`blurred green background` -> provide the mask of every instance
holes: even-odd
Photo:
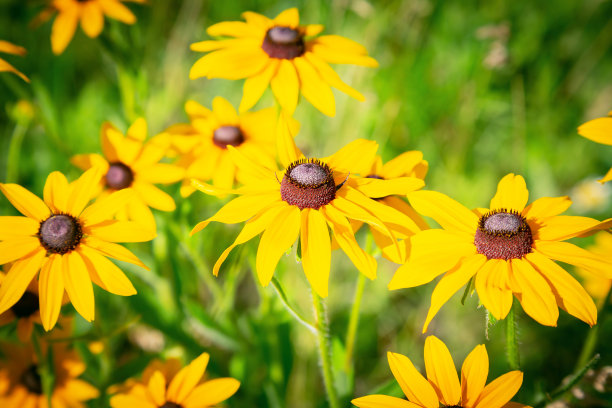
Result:
[[[58,169],[74,180],[80,172],[68,162],[73,154],[99,151],[99,128],[107,119],[123,130],[139,115],[147,119],[151,136],[178,122],[187,122],[183,103],[191,98],[207,106],[220,94],[238,107],[243,81],[188,79],[189,68],[202,54],[189,51],[189,43],[208,39],[205,28],[219,21],[239,20],[241,12],[251,10],[272,17],[288,7],[298,6],[303,23],[324,23],[326,34],[338,34],[362,43],[380,63],[379,69],[337,65],[341,78],[367,96],[362,104],[336,91],[337,117],[328,119],[304,101],[295,113],[302,126],[296,141],[308,154],[324,156],[358,137],[376,140],[385,161],[406,150],[421,150],[431,166],[425,187],[446,193],[469,207],[487,206],[499,179],[510,172],[525,176],[532,200],[542,196],[570,195],[575,203],[569,213],[603,218],[611,216],[610,187],[595,183],[612,165],[612,149],[577,136],[577,125],[612,111],[612,2],[599,0],[540,2],[310,0],[306,1],[150,1],[148,5],[128,4],[139,20],[132,27],[107,19],[100,39],[89,39],[79,30],[63,55],[53,56],[50,45],[50,22],[34,28],[29,24],[44,7],[43,1],[0,0],[0,38],[28,48],[26,58],[0,55],[31,78],[31,85],[8,73],[0,74],[0,181],[19,182],[40,196],[47,173]],[[233,252],[217,280],[209,272],[220,253],[238,233],[238,226],[213,225],[190,239],[189,228],[221,207],[219,200],[199,193],[182,200],[175,185],[167,189],[178,203],[175,214],[156,213],[160,235],[152,243],[130,247],[151,267],[151,273],[122,264],[140,293],[135,297],[121,298],[96,290],[96,319],[92,326],[77,316],[77,330],[92,339],[101,336],[107,347],[102,355],[91,355],[84,342],[77,342],[90,367],[84,378],[102,388],[137,374],[150,359],[160,354],[182,354],[188,361],[204,349],[211,353],[210,377],[233,375],[243,383],[238,393],[226,403],[230,407],[272,407],[315,408],[327,406],[317,362],[315,337],[290,317],[272,286],[261,289],[251,272],[256,241]],[[424,335],[420,334],[434,285],[391,292],[385,289],[396,266],[380,259],[378,280],[366,283],[353,370],[345,371],[341,353],[358,272],[341,252],[334,253],[328,305],[342,399],[379,392],[400,395],[386,361],[387,350],[405,354],[422,367]],[[589,327],[562,311],[557,328],[542,327],[519,312],[520,336],[524,384],[514,400],[531,404],[573,372]],[[496,325],[485,338],[485,312],[474,295],[462,308],[459,293],[441,310],[429,329],[449,346],[457,367],[477,344],[486,343],[491,362],[490,380],[509,370],[504,354],[504,330]],[[283,259],[276,274],[296,308],[311,319],[310,292],[302,271],[292,255]],[[603,355],[597,369],[612,365],[612,322],[601,315],[597,351]],[[579,387],[600,401],[571,401],[572,406],[608,406],[611,393],[596,393],[585,379]],[[35,111],[31,122],[26,121],[19,100],[30,101]],[[0,214],[12,215],[15,211],[2,196]],[[255,109],[274,104],[269,90]],[[90,405],[103,408],[107,403],[104,396]],[[138,322],[117,333],[117,329],[139,317]],[[576,242],[586,246],[591,239]]]

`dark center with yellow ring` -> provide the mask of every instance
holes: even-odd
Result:
[[[54,214],[41,223],[38,234],[41,244],[49,253],[64,254],[73,250],[78,246],[83,236],[81,225],[77,219],[69,215],[63,214]]]
[[[299,30],[284,26],[275,26],[268,30],[262,44],[262,48],[271,58],[286,59],[292,59],[303,55],[305,51],[305,44],[303,39],[303,35]]]
[[[228,145],[234,146],[234,147],[238,146],[244,142],[244,136],[240,128],[236,126],[221,126],[214,131],[213,138],[213,143],[217,146],[221,148],[226,149]]]
[[[111,163],[105,177],[106,185],[110,188],[116,190],[120,190],[125,188],[130,187],[134,179],[134,176],[132,171],[129,167],[124,164],[120,162]]]
[[[14,314],[18,318],[25,318],[31,316],[39,310],[39,298],[36,294],[26,291],[23,295],[10,309]]]
[[[531,230],[524,217],[517,212],[513,210],[500,209],[491,211],[481,217],[475,234],[474,243],[477,248],[477,252],[484,255],[489,259],[519,259],[532,251],[533,238]]]
[[[41,378],[39,374],[37,365],[33,364],[28,367],[26,371],[23,372],[20,378],[20,381],[23,386],[25,386],[28,391],[33,394],[41,395],[43,394],[42,383]]]
[[[291,205],[298,206],[300,209],[309,208],[317,209],[331,202],[335,197],[336,187],[333,176],[333,172],[328,165],[316,159],[302,159],[293,163],[286,169],[285,174],[281,182],[281,186],[280,190],[282,199]]]
[[[159,408],[182,408],[182,406],[173,402],[169,402],[169,401],[165,403]]]

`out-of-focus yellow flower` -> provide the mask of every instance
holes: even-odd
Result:
[[[578,133],[582,136],[595,142],[608,145],[612,145],[612,111],[608,113],[608,117],[594,119],[581,125],[578,129]],[[602,183],[612,180],[612,167],[600,181]]]
[[[23,56],[27,53],[26,49],[20,46],[15,45],[7,41],[0,40],[0,53],[4,53],[14,55]],[[0,57],[0,72],[11,72],[17,75],[25,81],[30,82],[29,78],[19,71],[6,61]]]
[[[599,308],[601,308],[604,303],[612,285],[612,279],[600,276],[582,268],[577,268],[578,273],[582,279],[583,286],[587,291],[596,301]],[[600,232],[595,237],[595,244],[587,248],[587,249],[604,257],[610,257],[612,253],[612,233],[608,232]]]

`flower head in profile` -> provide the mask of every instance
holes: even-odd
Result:
[[[246,22],[236,21],[218,23],[208,28],[207,33],[214,37],[230,37],[225,39],[204,41],[192,44],[191,50],[210,53],[198,60],[191,69],[190,78],[194,79],[202,77],[212,78],[241,79],[246,78],[240,108],[241,112],[247,111],[256,104],[269,85],[278,102],[288,115],[292,115],[298,103],[299,93],[321,112],[329,116],[335,116],[335,101],[331,86],[360,101],[365,100],[361,94],[343,82],[329,64],[353,64],[376,68],[379,64],[367,54],[367,50],[358,43],[338,35],[328,35],[316,37],[323,29],[322,25],[300,25],[298,9],[292,8],[281,12],[274,20],[253,12],[244,12],[242,15]]]
[[[601,276],[601,274],[595,274],[588,270],[581,268],[577,268],[577,272],[581,279],[584,287],[589,294],[594,298],[597,303],[599,309],[601,309],[609,296],[612,285],[612,278]],[[592,252],[600,255],[604,257],[609,257],[612,252],[612,233],[604,231],[595,234],[595,244],[587,248],[587,249]]]
[[[7,41],[0,40],[0,53],[4,53],[14,55],[23,56],[27,53],[26,49],[20,46],[15,45]],[[0,72],[11,72],[17,75],[25,81],[30,82],[29,78],[19,71],[6,61],[0,57]]]
[[[595,142],[608,145],[612,145],[612,110],[607,117],[594,119],[583,124],[578,129],[578,133],[582,136]],[[600,181],[602,183],[612,180],[612,167]]]
[[[209,359],[209,353],[203,353],[188,365],[179,370],[175,360],[171,360],[172,364],[155,364],[146,369],[140,382],[129,381],[130,389],[111,397],[111,408],[131,408],[135,407],[144,408],[206,408],[215,406],[235,394],[240,385],[239,381],[228,377],[202,381]]]
[[[0,286],[0,313],[5,312],[19,302],[31,281],[38,276],[40,314],[44,328],[49,331],[57,322],[65,291],[79,314],[89,321],[94,319],[94,298],[92,281],[105,290],[118,295],[127,296],[137,293],[130,281],[118,267],[105,257],[110,257],[145,267],[136,256],[115,242],[141,242],[153,239],[155,234],[133,222],[112,220],[112,215],[134,197],[130,190],[116,192],[87,206],[103,174],[99,168],[92,168],[70,185],[62,173],[54,172],[48,176],[44,189],[44,201],[17,184],[0,184],[0,189],[17,210],[25,216],[0,216],[0,265],[13,262]]]
[[[543,197],[526,206],[529,194],[523,177],[509,174],[499,182],[497,192],[491,201],[489,209],[482,208],[472,211],[443,194],[431,191],[419,191],[408,194],[409,201],[416,211],[437,221],[443,229],[432,229],[420,232],[411,237],[411,251],[409,261],[399,268],[389,285],[390,289],[413,287],[428,283],[441,274],[445,273],[434,290],[430,307],[423,331],[427,330],[428,325],[444,303],[456,292],[473,278],[481,302],[497,320],[504,319],[510,310],[515,295],[526,313],[542,325],[556,326],[559,307],[592,326],[596,323],[597,311],[593,301],[578,281],[554,261],[561,262],[583,267],[603,277],[612,277],[612,260],[564,241],[600,229],[611,228],[612,219],[602,222],[585,217],[559,215],[569,208],[571,203],[568,197]]]
[[[51,35],[52,50],[54,54],[59,55],[64,51],[74,36],[79,21],[84,33],[91,38],[97,38],[103,29],[105,16],[122,22],[126,24],[134,24],[136,21],[136,17],[122,2],[129,2],[144,3],[146,0],[51,0],[50,7],[41,12],[37,18],[40,21],[47,21],[53,14],[58,13],[53,23]]]
[[[245,226],[232,245],[223,252],[213,269],[215,276],[232,249],[261,234],[256,260],[256,271],[261,284],[267,286],[271,280],[280,258],[294,243],[299,235],[303,269],[312,288],[321,297],[327,297],[331,255],[330,229],[337,244],[347,254],[358,270],[371,279],[375,278],[377,265],[376,260],[358,246],[349,220],[358,220],[375,226],[388,235],[397,246],[397,239],[388,225],[408,225],[413,222],[406,216],[393,208],[377,202],[350,185],[351,168],[361,168],[374,157],[378,146],[375,142],[357,139],[327,158],[306,158],[295,145],[286,119],[282,114],[277,127],[278,152],[283,169],[279,171],[256,162],[257,158],[247,156],[229,145],[228,149],[236,164],[245,174],[243,186],[235,190],[220,191],[240,195],[228,203],[209,219],[201,222],[193,229],[192,234],[203,229],[212,221],[230,224],[247,221]],[[411,178],[392,192],[405,194],[423,186],[422,179]],[[195,182],[195,186],[205,193],[218,194],[220,190],[207,184]],[[373,192],[387,187],[383,180],[373,180],[368,189]]]
[[[4,359],[0,359],[0,406],[8,408],[26,407],[31,408],[48,408],[47,397],[44,393],[40,372],[41,365],[31,345],[18,347],[13,345],[3,344],[0,349],[4,355]],[[77,377],[85,372],[86,366],[75,351],[69,349],[61,343],[52,343],[52,365],[54,379],[51,391],[51,403],[53,407],[83,407],[87,401],[98,397],[99,393],[96,388]]]
[[[150,207],[163,211],[172,211],[177,207],[172,197],[153,184],[167,184],[179,181],[183,176],[184,170],[174,165],[160,162],[169,147],[169,135],[161,134],[147,141],[147,124],[143,118],[139,118],[128,129],[125,136],[110,123],[103,124],[101,131],[101,143],[104,156],[97,154],[82,154],[74,156],[71,161],[77,166],[84,170],[96,166],[100,168],[104,175],[100,182],[100,187],[103,191],[99,198],[103,198],[114,192],[129,189],[135,192],[133,199],[128,202],[124,208],[119,209],[116,215],[118,219],[135,221],[152,231],[156,231],[156,223]]]
[[[424,356],[427,379],[417,370],[409,358],[401,354],[388,352],[389,365],[394,376],[408,400],[384,395],[370,395],[352,400],[353,404],[360,408],[436,408],[440,407],[473,408],[517,408],[526,406],[521,404],[509,402],[522,386],[523,373],[519,371],[511,371],[486,384],[489,371],[489,358],[484,345],[478,345],[467,357],[462,366],[460,382],[451,354],[445,344],[435,336],[428,336],[425,342]]]
[[[253,112],[238,114],[232,105],[223,97],[214,97],[211,110],[194,101],[188,101],[185,107],[191,123],[187,125],[174,125],[165,132],[171,135],[172,147],[180,157],[176,165],[185,168],[184,181],[180,191],[183,196],[188,196],[195,190],[191,184],[191,179],[203,181],[211,181],[214,186],[225,189],[231,189],[239,175],[239,170],[233,162],[226,146],[232,146],[248,156],[256,157],[270,166],[274,165],[276,147],[275,136],[276,110],[272,107]]]

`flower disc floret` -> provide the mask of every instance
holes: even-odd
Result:
[[[83,236],[82,228],[79,222],[76,218],[69,215],[61,214],[54,214],[41,223],[38,235],[41,244],[49,253],[56,254],[65,254],[77,248]]]
[[[217,146],[221,148],[226,149],[228,145],[234,146],[235,147],[241,145],[245,139],[243,134],[241,130],[238,126],[221,126],[214,131],[213,136],[213,143]]]
[[[488,212],[479,219],[478,226],[475,234],[474,241],[478,253],[485,255],[489,259],[520,259],[525,255],[532,252],[533,236],[525,218],[517,212],[513,210],[500,209]]]
[[[282,199],[289,204],[299,207],[300,209],[309,208],[317,209],[329,203],[335,198],[336,188],[332,171],[328,165],[316,159],[301,159],[294,162],[288,167],[282,180],[280,190]]]
[[[295,29],[284,26],[275,26],[268,30],[262,44],[262,48],[271,58],[284,59],[292,59],[303,55],[305,51],[305,46],[302,33]]]
[[[134,175],[132,171],[129,167],[124,164],[120,162],[116,162],[110,164],[107,172],[105,177],[106,183],[108,187],[115,190],[119,190],[130,187],[134,179]]]

